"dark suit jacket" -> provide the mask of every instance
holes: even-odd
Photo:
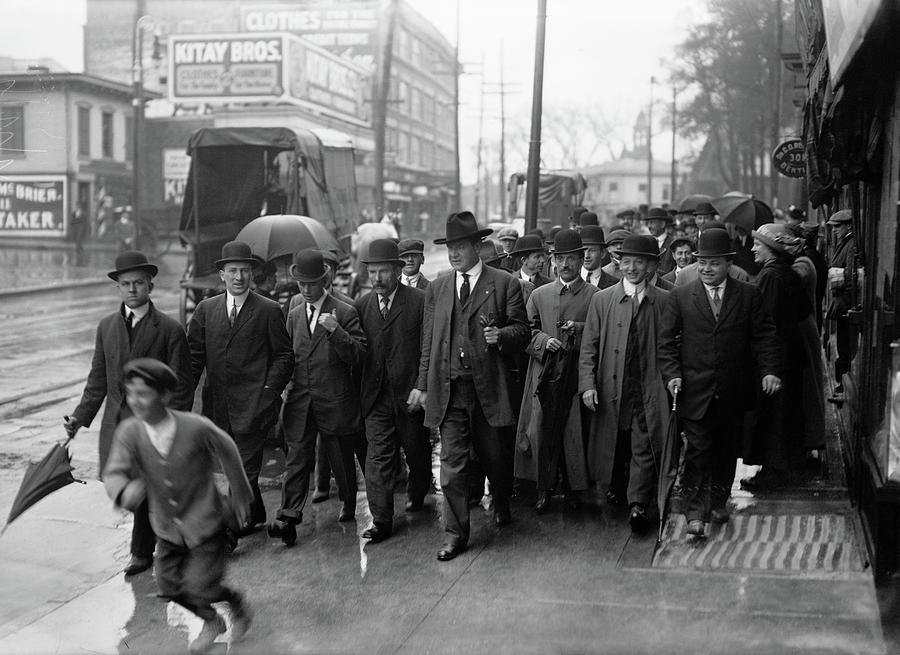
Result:
[[[676,270],[674,268],[664,275],[660,278],[672,284],[673,288],[675,286],[676,274]]]
[[[772,317],[765,312],[761,295],[754,286],[728,278],[718,321],[714,318],[705,288],[700,280],[672,289],[663,315],[658,354],[659,367],[665,384],[675,378],[682,378],[682,388],[678,400],[678,413],[685,418],[699,421],[705,414],[714,397],[724,410],[738,414],[754,406],[760,378],[766,375],[779,375],[782,365]]]
[[[162,361],[175,371],[179,378],[179,385],[170,402],[170,408],[189,411],[192,407],[194,388],[188,345],[183,328],[179,322],[156,309],[151,300],[148,314],[136,324],[130,344],[121,304],[118,311],[103,318],[98,325],[91,368],[81,399],[73,415],[84,427],[90,426],[105,398],[106,402],[99,435],[100,472],[105,467],[116,426],[123,419],[133,415],[125,400],[123,366],[132,359],[148,357]]]
[[[425,290],[430,285],[430,281],[423,275],[420,273],[416,284],[416,288],[420,290]]]
[[[553,278],[549,277],[545,275],[539,271],[534,275],[533,282],[535,288],[538,288],[546,284],[553,282]],[[521,277],[521,275],[518,276]]]
[[[305,301],[301,293],[297,293],[291,297],[287,306],[284,311],[286,317],[296,306],[305,304]],[[331,296],[344,303],[352,306],[354,302],[349,296],[341,292],[332,286],[332,288],[327,291]]]
[[[281,307],[278,303],[250,291],[232,329],[229,323],[226,308],[226,293],[201,301],[197,306],[187,328],[195,382],[199,379],[205,367],[207,375],[203,390],[203,414],[210,418],[220,427],[233,434],[258,432],[272,417],[271,412],[276,411],[280,395],[289,380],[293,366],[293,357]]]
[[[320,315],[335,312],[339,327],[331,334],[322,326],[316,325],[311,337],[308,331],[306,309],[302,304],[291,311],[288,317],[287,331],[291,339],[295,364],[284,410],[285,430],[303,430],[311,412],[320,431],[330,435],[340,435],[363,430],[359,398],[359,384],[354,372],[359,371],[366,348],[366,339],[355,308],[328,295],[323,302]]]
[[[421,355],[421,337],[426,293],[420,289],[399,284],[386,319],[381,317],[378,294],[371,293],[356,299],[355,305],[367,342],[367,350],[363,359],[360,397],[362,416],[368,416],[383,386],[389,385],[396,398],[406,399],[416,383]]]
[[[671,282],[667,279],[657,273],[655,287],[668,291],[671,291],[675,286],[673,281]]]
[[[664,275],[674,269],[676,265],[673,255],[670,248],[671,244],[674,239],[673,235],[668,235],[664,241],[662,246],[660,246],[659,265],[658,271],[660,275]]]
[[[595,283],[591,283],[599,289],[605,289],[616,285],[621,279],[611,275],[601,268],[599,280]]]
[[[523,301],[521,285],[508,273],[485,266],[471,294],[469,302],[468,338],[473,345],[471,356],[474,382],[482,409],[489,424],[495,427],[514,425],[516,421],[516,408],[512,407],[510,391],[514,381],[507,359],[524,349],[531,335]],[[452,315],[456,291],[455,270],[436,278],[426,291],[420,364],[416,388],[428,392],[427,398],[425,424],[429,427],[439,427],[446,413],[450,394],[450,371]],[[483,335],[483,327],[480,322],[480,316],[494,320],[494,324],[500,328],[500,348],[488,348]]]

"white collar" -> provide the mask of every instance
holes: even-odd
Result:
[[[150,305],[149,301],[143,305],[136,308],[131,308],[124,304],[124,314],[127,319],[129,314],[133,314],[135,317],[135,322],[140,320],[146,316],[149,311]]]
[[[726,275],[726,278],[718,285],[716,287],[705,284],[707,283],[702,283],[706,290],[708,295],[712,298],[714,294],[714,290],[718,287],[721,296],[723,296],[728,278]]]
[[[246,301],[249,295],[250,291],[249,289],[242,294],[238,295],[233,295],[229,292],[226,291],[227,301],[227,307],[230,311],[231,306],[236,306],[239,310]]]
[[[627,279],[623,277],[622,280],[624,290],[627,296],[631,297],[637,294],[639,303],[643,298],[645,294],[647,286],[647,280],[642,281],[639,285],[632,284]]]

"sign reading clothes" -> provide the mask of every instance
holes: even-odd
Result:
[[[65,236],[67,222],[66,217],[66,178],[62,176],[28,176],[4,175],[0,178],[0,236],[37,236],[60,237]]]
[[[369,125],[369,108],[365,100],[369,84],[369,72],[364,68],[296,36],[280,33],[248,33],[213,35],[172,35],[169,40],[169,99],[176,103],[283,102],[312,108],[361,125]]]

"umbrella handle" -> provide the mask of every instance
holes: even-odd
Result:
[[[674,390],[671,411],[674,412],[677,410],[677,399],[679,391],[679,388],[676,387]]]

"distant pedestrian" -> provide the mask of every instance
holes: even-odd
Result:
[[[840,396],[843,392],[843,375],[850,371],[850,365],[856,353],[856,341],[853,335],[854,329],[849,320],[848,313],[852,306],[852,270],[856,263],[855,237],[853,232],[852,213],[848,208],[834,213],[827,222],[832,231],[832,255],[829,262],[828,279],[829,299],[824,317],[834,322],[835,330],[835,345],[836,355],[834,362],[835,395]]]
[[[518,274],[523,280],[531,282],[536,288],[553,281],[543,273],[547,258],[543,235],[530,234],[519,238],[510,254],[510,257],[517,258],[520,264]]]
[[[588,283],[599,289],[609,288],[619,282],[618,278],[603,270],[603,261],[607,254],[607,246],[602,228],[595,225],[584,225],[581,230],[581,236],[584,247],[583,264],[580,276]]]
[[[403,285],[410,286],[423,290],[427,287],[430,281],[421,273],[421,267],[425,261],[424,252],[424,244],[421,240],[415,239],[405,239],[398,243],[399,258],[403,261],[403,266],[400,280]]]
[[[677,277],[683,269],[692,264],[694,260],[693,253],[695,249],[695,242],[691,238],[685,237],[676,237],[669,246],[672,253],[675,266],[670,272],[661,277],[674,285],[677,283]]]
[[[150,357],[166,362],[176,373],[179,381],[171,396],[170,403],[173,408],[189,412],[192,407],[194,390],[189,348],[181,323],[157,309],[150,298],[158,269],[142,252],[126,251],[115,258],[115,269],[107,274],[114,281],[122,302],[117,310],[103,318],[97,328],[92,364],[80,402],[64,423],[68,435],[73,438],[81,427],[89,427],[102,405],[105,407],[99,435],[99,472],[105,468],[116,426],[133,413],[126,401],[124,381],[122,375],[123,366],[132,359]],[[131,543],[131,559],[125,570],[126,575],[134,575],[152,567],[155,542],[146,502],[135,506]]]
[[[225,571],[225,524],[228,516],[235,516],[235,525],[243,525],[248,520],[253,492],[243,470],[237,448],[227,433],[218,428],[207,418],[168,408],[168,400],[181,383],[174,371],[163,363],[150,357],[128,361],[123,370],[124,386],[133,415],[118,426],[103,479],[108,495],[119,506],[131,510],[149,502],[151,509],[151,522],[157,538],[156,578],[161,597],[177,603],[204,620],[199,636],[190,645],[191,653],[204,653],[211,649],[217,636],[225,632],[225,623],[211,603],[229,602],[232,618],[232,643],[240,639],[250,626],[252,614],[241,593],[222,584]],[[223,472],[228,484],[230,499],[226,500],[220,495],[213,475]]]
[[[88,215],[86,203],[80,200],[75,210],[72,213],[70,223],[71,238],[75,245],[76,260],[80,266],[82,262],[84,251],[84,242],[88,229]]]
[[[673,238],[668,232],[669,228],[674,224],[674,217],[666,209],[655,207],[648,210],[648,214],[644,221],[650,235],[657,241],[660,254],[658,260],[658,269],[660,275],[664,275],[670,271],[676,266],[670,248]]]
[[[623,229],[614,229],[607,235],[607,245],[610,261],[602,267],[603,272],[619,281],[623,276],[619,267],[618,253],[624,241],[631,233]]]

